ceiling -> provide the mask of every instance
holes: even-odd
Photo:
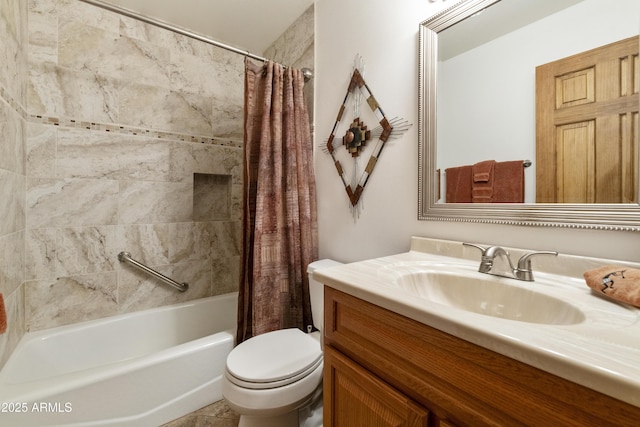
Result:
[[[148,17],[204,35],[213,39],[260,56],[307,8],[313,4],[314,0],[150,0],[106,0],[105,2],[128,9]]]

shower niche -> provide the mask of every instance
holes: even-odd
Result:
[[[231,187],[232,175],[214,174],[194,173],[193,202],[193,220],[197,222],[204,221],[212,221],[229,220],[231,217]]]

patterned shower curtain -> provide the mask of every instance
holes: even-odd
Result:
[[[256,64],[247,57],[245,64],[244,197],[243,254],[239,294],[237,343],[265,332],[286,328],[295,327],[303,329],[312,324],[307,266],[312,261],[317,259],[318,248],[315,180],[313,170],[313,151],[308,113],[303,97],[304,79],[301,70],[283,67],[270,61],[264,64]]]

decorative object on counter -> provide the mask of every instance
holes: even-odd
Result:
[[[0,293],[0,334],[2,334],[6,332],[7,326],[7,319],[4,301],[2,293]]]
[[[324,151],[330,154],[348,195],[354,219],[359,216],[362,206],[360,202],[364,188],[379,158],[386,142],[398,138],[412,125],[402,118],[394,118],[389,121],[364,80],[364,65],[361,57],[356,57],[353,73],[349,83],[346,95],[339,109],[337,117],[327,142],[321,147]],[[360,105],[364,98],[379,125],[373,129],[369,130],[361,115]],[[338,149],[342,144],[353,161],[353,169],[350,179],[341,161]],[[352,106],[352,119],[345,130],[339,130],[350,102]],[[366,151],[371,151],[365,170],[360,173],[359,158]],[[372,150],[367,150],[367,143],[376,139],[378,140]]]
[[[584,277],[588,286],[598,293],[602,293],[610,298],[629,304],[640,307],[640,269],[610,265],[590,270],[584,273]]]

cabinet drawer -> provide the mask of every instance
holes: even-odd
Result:
[[[334,347],[361,366],[433,412],[446,423],[457,425],[489,426],[542,425],[585,426],[633,426],[640,417],[640,409],[625,403],[478,346],[331,288],[325,286],[325,344]]]
[[[371,426],[382,427],[428,427],[429,412],[415,403],[350,360],[329,346],[325,346],[324,373],[324,391],[325,401],[324,406],[325,412],[324,425],[334,427]]]

